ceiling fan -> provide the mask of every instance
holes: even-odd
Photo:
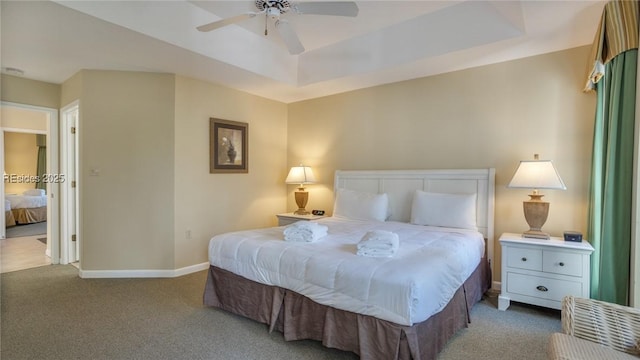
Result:
[[[235,16],[199,26],[197,29],[202,32],[207,32],[251,18],[264,14],[266,18],[271,19],[274,23],[275,27],[280,35],[291,54],[301,54],[305,49],[294,30],[286,19],[281,18],[281,15],[291,12],[298,14],[303,14],[324,15],[353,17],[357,16],[359,10],[355,2],[342,1],[328,2],[309,2],[293,3],[287,0],[256,0],[255,5],[259,12],[251,12]],[[265,21],[265,35],[267,35],[267,25]]]

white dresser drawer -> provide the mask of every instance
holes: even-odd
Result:
[[[537,276],[533,276],[515,273],[507,273],[508,289],[506,290],[510,293],[528,296],[557,301],[561,301],[564,296],[568,295],[581,296],[582,292],[582,283],[557,279],[553,279]]]
[[[507,266],[510,267],[537,271],[541,271],[543,267],[543,259],[542,254],[543,254],[541,249],[524,248],[516,247],[509,247],[507,253]]]
[[[580,277],[582,276],[583,263],[582,262],[583,258],[581,254],[557,251],[545,251],[543,253],[543,271],[545,272]]]

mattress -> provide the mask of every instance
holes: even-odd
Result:
[[[397,222],[373,222],[334,218],[327,218],[317,221],[329,227],[328,236],[312,243],[296,243],[283,241],[283,227],[261,229],[228,233],[215,236],[209,242],[209,260],[212,265],[259,283],[276,286],[291,290],[307,297],[320,304],[408,326],[421,322],[442,310],[458,289],[477,267],[484,254],[484,240],[480,233],[469,230],[419,226]],[[356,255],[356,245],[366,232],[375,229],[396,232],[401,240],[397,254],[389,258],[371,258]]]
[[[11,209],[32,208],[47,207],[47,195],[41,196],[19,195],[14,195],[8,194],[4,196],[7,202],[9,200]]]

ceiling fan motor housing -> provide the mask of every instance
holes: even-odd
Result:
[[[279,15],[286,12],[291,8],[291,3],[287,0],[256,0],[255,3],[256,8],[260,11],[264,11],[266,8],[267,15],[272,16],[277,13]]]

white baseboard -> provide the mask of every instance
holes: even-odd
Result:
[[[173,278],[204,270],[209,268],[209,263],[207,262],[172,270],[92,270],[85,270],[79,269],[79,274],[80,278]]]
[[[186,267],[181,268],[174,270],[175,274],[174,277],[182,276],[185,275],[204,270],[208,269],[210,267],[210,263],[209,262],[205,262],[203,263],[197,264]]]

